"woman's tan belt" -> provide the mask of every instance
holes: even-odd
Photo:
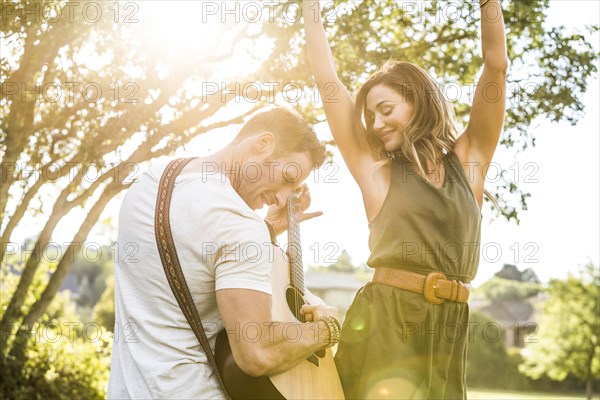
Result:
[[[425,275],[394,268],[376,268],[371,282],[387,285],[417,293],[422,293],[426,301],[431,304],[440,304],[447,300],[455,302],[465,302],[468,300],[470,291],[469,285],[457,280],[449,280],[443,273],[435,271]]]

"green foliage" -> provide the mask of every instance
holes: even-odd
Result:
[[[114,276],[108,276],[106,284],[106,288],[99,301],[93,309],[92,320],[106,328],[108,330],[112,332],[114,331],[115,317],[114,290]]]
[[[0,399],[105,399],[105,389],[108,377],[112,334],[98,324],[81,322],[76,312],[74,303],[67,292],[61,292],[54,299],[38,323],[32,329],[33,333],[27,342],[26,359],[23,365],[11,356],[0,355],[0,368],[2,375],[0,382]],[[21,269],[18,255],[13,255],[2,265],[0,284],[3,295],[6,288],[14,287]],[[38,272],[23,308],[30,306],[40,294],[48,280],[49,265],[45,264]],[[2,327],[2,341],[9,339],[12,333],[21,334],[16,324],[9,327]],[[5,309],[8,296],[2,295],[0,306],[0,319]]]
[[[550,281],[548,291],[548,298],[544,305],[543,315],[539,325],[538,342],[527,346],[526,356],[520,369],[531,378],[538,378],[545,375],[555,380],[562,381],[570,374],[581,380],[590,382],[600,378],[600,323],[599,319],[600,311],[600,274],[595,266],[590,263],[583,268],[579,276],[570,276],[565,280],[554,279]]]
[[[529,389],[528,379],[521,374],[518,369],[518,356],[514,352],[508,353],[505,346],[505,332],[498,336],[501,329],[498,324],[481,313],[471,311],[470,322],[472,329],[468,346],[467,379],[468,386],[492,388],[513,389]]]
[[[474,84],[478,78],[483,63],[480,46],[480,11],[476,2],[455,3],[435,0],[424,2],[399,2],[395,0],[335,0],[335,8],[325,7],[323,15],[337,66],[342,82],[354,92],[380,64],[390,59],[410,61],[427,69],[437,80],[456,112],[459,124],[466,125],[470,109]],[[504,133],[499,144],[519,150],[535,145],[532,127],[542,118],[576,124],[584,112],[583,95],[591,78],[597,71],[597,55],[587,33],[597,30],[597,26],[581,31],[571,32],[562,27],[547,28],[546,16],[550,0],[514,1],[504,0],[502,4],[507,33],[507,48],[510,65],[507,78],[507,110]],[[275,46],[275,57],[270,63],[275,68],[283,68],[292,60],[298,59],[296,80],[310,82],[309,66],[304,56],[302,46],[289,46],[302,40],[303,33],[299,25],[281,30],[279,26],[266,26],[266,32],[277,39]],[[496,188],[489,188],[499,200],[500,215],[517,222],[519,212],[526,209],[529,195],[523,191],[506,170],[501,176]]]
[[[46,327],[37,327],[37,331],[28,344],[27,361],[23,367],[9,358],[0,357],[0,361],[3,378],[0,387],[0,398],[17,399],[104,399],[106,395],[105,390],[108,380],[112,334],[105,332],[101,336],[93,333],[88,337],[65,336],[64,324],[57,322],[58,330]]]
[[[75,259],[71,268],[70,273],[77,281],[79,295],[72,304],[66,294],[57,297],[56,304],[51,303],[47,312],[51,319],[58,319],[67,307],[77,307],[79,314],[89,314],[88,310],[94,307],[99,301],[107,286],[108,278],[112,276],[114,263],[113,255],[108,246],[102,246],[98,257],[90,252],[86,254],[85,258],[80,256]],[[23,270],[24,264],[27,259],[28,255],[20,251],[15,254],[6,255],[6,262],[2,264],[3,284],[3,295],[0,299],[0,306],[4,311],[11,297],[5,294],[11,293],[7,291],[16,287],[19,277]],[[50,263],[43,261],[36,273],[33,283],[22,308],[25,310],[30,308],[42,291],[48,285],[49,278],[56,268],[56,263]],[[32,243],[25,248],[33,248]],[[72,309],[73,316],[76,311]]]
[[[69,273],[77,278],[79,297],[77,300],[77,307],[91,308],[95,306],[100,299],[101,295],[105,292],[108,277],[112,275],[114,264],[114,258],[113,253],[108,246],[101,246],[97,252],[91,252],[86,253],[86,257],[78,257],[74,262]]]
[[[95,83],[105,90],[99,101],[89,101],[80,89],[53,102],[31,96],[6,96],[0,107],[0,150],[6,164],[23,160],[24,171],[61,166],[59,175],[69,181],[48,179],[57,175],[9,173],[0,188],[0,217],[5,227],[26,224],[22,216],[42,213],[50,217],[39,243],[43,248],[57,224],[72,208],[99,205],[98,214],[110,198],[127,186],[132,170],[126,167],[171,154],[202,133],[241,122],[246,113],[268,101],[246,105],[248,110],[228,109],[218,93],[206,101],[193,87],[193,82],[273,82],[312,85],[304,50],[301,24],[286,24],[280,17],[251,33],[242,24],[215,33],[209,42],[216,51],[183,52],[179,55],[147,38],[158,34],[145,24],[114,24],[110,17],[93,24],[80,18],[69,24],[66,10],[62,10],[63,19],[55,23],[26,17],[25,7],[49,3],[45,1],[12,1],[16,8],[15,18],[2,19],[0,38],[8,46],[0,61],[0,81],[32,88],[38,83],[59,85]],[[439,18],[438,7],[444,9],[444,2],[426,2],[427,11],[409,12],[393,0],[363,1],[345,0],[337,2],[336,19],[327,18],[334,51],[342,79],[353,91],[379,63],[393,57],[416,62],[428,68],[443,83],[461,82],[464,88],[476,80],[481,63],[477,14],[470,4],[458,11],[458,18]],[[582,94],[591,75],[596,72],[591,44],[581,32],[566,32],[563,28],[545,29],[545,16],[548,0],[504,2],[508,33],[509,57],[512,63],[508,79],[511,90],[503,145],[524,148],[535,143],[530,128],[539,116],[576,123],[583,113]],[[3,380],[12,388],[7,397],[90,398],[101,397],[100,382],[107,367],[105,363],[95,365],[92,353],[104,360],[80,337],[56,346],[33,340],[22,372],[10,368],[16,364],[2,359]],[[252,47],[262,37],[274,41],[273,53],[260,61],[258,69],[237,68],[225,73],[229,55]],[[28,269],[35,277],[10,320],[19,320],[48,286],[48,273],[54,272],[58,265],[41,263]],[[508,180],[499,186],[503,216],[515,220],[519,210],[526,207],[527,193],[521,193],[515,183]],[[68,321],[73,310],[66,306],[70,302],[61,295],[41,319],[47,328],[55,321]],[[91,306],[102,291],[104,276],[90,269],[85,304]],[[1,309],[3,313],[18,280],[14,274],[5,279],[3,262]],[[311,121],[323,117],[310,100],[297,104]],[[464,124],[471,103],[460,98],[454,102],[459,120]],[[135,102],[124,101],[132,92],[124,86],[117,96],[111,88],[116,83],[133,83]],[[103,15],[113,16],[113,2],[99,2]],[[77,241],[83,243],[94,221],[93,217],[83,228]],[[94,167],[102,172],[97,179],[83,179]],[[88,53],[96,55],[100,65],[87,66]],[[227,42],[231,33],[239,33],[239,40],[230,47]],[[60,264],[64,270],[71,265],[64,257]],[[7,243],[11,233],[3,230],[3,238]],[[81,357],[73,356],[73,348],[82,353]],[[525,90],[527,82],[534,86]]]
[[[316,272],[323,272],[327,273],[331,272],[336,273],[340,273],[353,274],[358,281],[368,282],[372,276],[373,270],[365,264],[354,265],[352,262],[352,258],[347,250],[343,249],[338,259],[335,263],[323,265],[310,265],[309,270]]]
[[[0,296],[0,317],[6,308],[10,299],[8,295],[12,289],[16,287],[19,276],[22,272],[24,264],[25,255],[20,252],[7,256],[6,262],[1,263],[0,272],[1,275],[0,284],[2,288],[2,296]],[[54,271],[56,264],[43,261],[32,282],[31,288],[28,292],[24,303],[22,309],[28,309],[36,300],[48,282],[50,274]],[[71,304],[68,294],[63,294],[56,297],[56,300],[48,309],[42,320],[42,324],[53,319],[57,319],[65,317],[70,318],[75,315],[74,304]]]
[[[338,258],[337,262],[332,264],[328,267],[333,271],[346,272],[356,272],[357,267],[352,264],[351,257],[348,252],[344,248]]]
[[[491,303],[506,300],[523,300],[536,295],[542,290],[542,285],[537,283],[523,282],[496,277],[493,277],[477,288],[477,292],[482,293]]]
[[[540,391],[555,393],[564,392],[581,392],[584,388],[581,381],[571,376],[559,383],[544,377],[534,380],[522,372],[521,365],[524,359],[519,348],[505,348],[505,332],[498,338],[496,334],[497,323],[481,313],[475,311],[470,313],[470,323],[472,327],[468,348],[467,371],[467,382],[469,387],[503,390]]]

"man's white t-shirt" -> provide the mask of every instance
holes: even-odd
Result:
[[[155,239],[154,220],[158,184],[166,165],[157,165],[146,171],[128,191],[120,209],[117,262],[115,266],[115,332],[108,389],[108,399],[136,398],[209,399],[225,397],[199,343],[177,303],[166,278]],[[171,228],[180,264],[213,351],[217,333],[222,327],[216,300],[216,290],[230,288],[252,289],[270,294],[271,247],[267,228],[263,221],[237,194],[226,177],[222,174],[193,172],[180,175],[176,179],[170,210]]]

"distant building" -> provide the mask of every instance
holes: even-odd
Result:
[[[505,335],[506,347],[512,347],[523,348],[526,343],[536,340],[537,324],[537,312],[546,297],[541,293],[528,297],[518,296],[504,297],[492,301],[481,294],[473,295],[469,301],[471,310],[480,312],[499,324]],[[529,268],[521,271],[513,264],[504,264],[500,271],[495,274],[495,278],[499,278],[514,282],[514,285],[529,285],[541,282],[533,270]]]
[[[506,347],[514,347],[523,348],[525,344],[537,339],[535,337],[538,327],[536,320],[536,305],[540,297],[537,296],[527,299],[506,300],[498,301],[483,307],[477,311],[486,315],[500,325],[505,335],[505,341]]]
[[[305,275],[305,283],[310,292],[319,297],[327,304],[338,308],[342,314],[344,314],[354,298],[359,289],[367,282],[358,278],[355,273],[314,270],[310,270]]]
[[[521,281],[522,275],[521,271],[519,271],[516,265],[510,264],[504,264],[501,270],[496,273],[495,276],[498,277],[505,279],[512,280]]]
[[[519,270],[516,265],[510,264],[504,264],[501,270],[496,273],[495,276],[505,279],[523,282],[540,283],[540,281],[536,273],[530,268],[528,268],[522,271]]]

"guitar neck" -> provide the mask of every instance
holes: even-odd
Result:
[[[287,252],[289,259],[291,282],[292,287],[304,295],[304,277],[301,242],[299,223],[299,213],[296,204],[298,195],[296,192],[292,192],[289,197],[288,202],[288,245]]]

